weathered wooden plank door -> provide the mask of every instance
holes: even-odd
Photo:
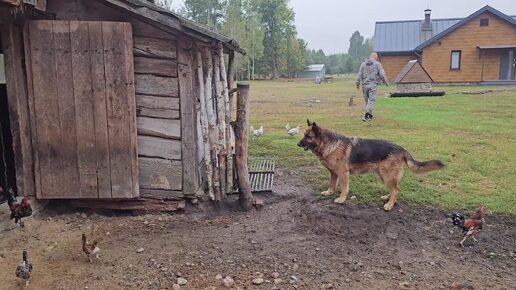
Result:
[[[31,21],[26,25],[25,32],[26,60],[29,83],[29,103],[35,160],[36,196],[42,199],[71,198],[133,198],[139,196],[137,157],[135,93],[131,27],[129,23],[72,21]]]

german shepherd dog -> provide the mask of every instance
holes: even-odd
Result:
[[[382,201],[387,201],[383,208],[389,212],[394,206],[397,200],[399,192],[399,182],[403,173],[405,163],[413,173],[422,174],[443,168],[445,165],[440,160],[433,160],[422,162],[414,160],[408,151],[399,145],[384,140],[366,139],[341,135],[319,126],[314,122],[307,121],[309,127],[304,134],[303,139],[299,141],[298,146],[313,152],[324,166],[330,171],[329,189],[320,194],[327,196],[332,195],[335,191],[338,179],[341,186],[341,195],[333,201],[340,204],[346,201],[349,190],[349,174],[377,173],[391,193],[382,197]]]

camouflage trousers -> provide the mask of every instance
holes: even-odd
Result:
[[[373,114],[372,113],[376,100],[376,98],[377,86],[363,86],[363,92],[366,105],[365,108],[365,113]]]

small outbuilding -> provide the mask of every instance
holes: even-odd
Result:
[[[433,92],[432,87],[433,80],[427,72],[423,67],[418,60],[411,60],[404,67],[393,81],[397,84],[397,92],[392,94],[393,97],[398,96],[419,96],[442,95],[445,93],[441,92]]]
[[[244,53],[234,40],[144,0],[0,0],[0,77],[0,95],[2,139],[0,186],[16,188],[20,195],[32,196],[39,200],[64,199],[87,202],[98,207],[158,209],[172,210],[184,206],[185,199],[208,196],[212,199],[220,199],[233,190],[233,157],[234,141],[231,120],[232,67],[235,53]]]
[[[313,79],[317,77],[321,79],[323,79],[325,75],[325,65],[323,64],[313,64],[308,66],[306,70],[303,71],[298,73],[298,78],[308,78]]]

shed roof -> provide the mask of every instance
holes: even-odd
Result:
[[[311,64],[313,65],[308,65],[306,70],[304,71],[318,71],[322,70],[325,66],[324,64]]]
[[[424,83],[433,82],[433,80],[428,73],[419,62],[418,60],[410,60],[400,72],[394,80],[395,83]]]
[[[200,38],[216,40],[222,42],[227,49],[235,51],[245,55],[245,50],[241,48],[235,40],[227,36],[217,32],[205,26],[190,20],[174,12],[167,10],[152,3],[146,0],[101,0],[111,5],[122,9],[134,14],[139,15],[152,21],[186,33],[192,36]]]
[[[373,39],[373,46],[375,51],[384,53],[393,52],[411,52],[420,50],[436,40],[442,37],[461,26],[475,17],[487,11],[507,21],[516,25],[516,16],[509,16],[487,5],[469,16],[465,18],[457,18],[435,19],[431,20],[432,27],[431,36],[426,38],[422,29],[423,20],[393,21],[388,21],[376,22],[375,27],[375,33]]]

